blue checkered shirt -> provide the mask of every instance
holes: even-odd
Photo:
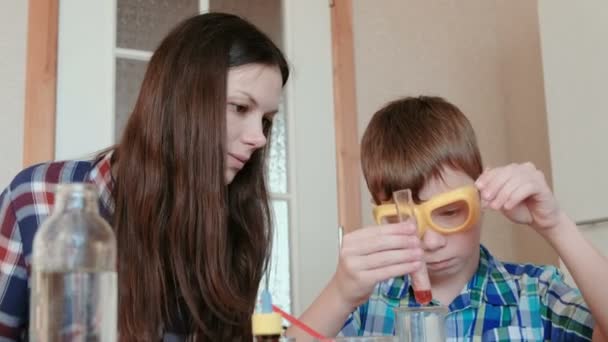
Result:
[[[593,319],[579,291],[567,285],[558,269],[553,266],[538,266],[527,264],[501,263],[490,254],[487,249],[481,246],[479,267],[473,277],[461,292],[448,307],[449,312],[445,323],[446,341],[541,341],[545,340],[558,341],[590,341],[593,331]],[[377,285],[369,300],[354,311],[348,318],[340,334],[345,336],[394,335],[394,307],[419,306],[416,302],[407,276],[392,279]],[[439,305],[438,301],[433,301],[431,305]]]

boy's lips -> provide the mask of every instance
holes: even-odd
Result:
[[[434,271],[441,270],[450,267],[455,259],[456,258],[448,258],[446,259],[442,259],[435,261],[431,262],[427,262],[427,268]]]

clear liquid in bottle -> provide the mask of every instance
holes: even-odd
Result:
[[[44,221],[35,235],[32,256],[32,283],[30,303],[30,316],[29,337],[30,341],[84,341],[115,342],[117,338],[117,301],[116,242],[113,231],[98,213],[96,191],[92,185],[84,184],[69,184],[58,187],[53,214]]]

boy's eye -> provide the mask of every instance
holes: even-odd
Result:
[[[448,219],[457,217],[466,216],[468,208],[467,204],[463,202],[456,203],[450,204],[434,210],[432,214],[434,216]]]
[[[460,201],[435,209],[431,214],[433,221],[437,224],[441,226],[445,229],[454,228],[458,227],[463,224],[466,220],[468,216],[468,211],[469,209],[467,203],[464,201]]]
[[[444,210],[440,212],[440,215],[446,217],[451,217],[456,215],[460,212],[459,211],[458,209],[447,209],[449,210]]]

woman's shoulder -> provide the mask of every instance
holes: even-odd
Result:
[[[53,195],[58,184],[63,183],[83,182],[87,180],[87,175],[91,170],[94,162],[90,160],[69,160],[67,161],[56,161],[43,163],[30,166],[24,169],[18,173],[0,195],[0,210],[0,216],[7,216],[5,211],[9,207],[18,221],[26,218],[39,215],[47,215],[53,203]]]
[[[10,239],[15,239],[23,243],[23,252],[26,256],[31,250],[31,244],[34,235],[39,225],[51,212],[54,202],[54,194],[57,183],[82,182],[87,180],[87,175],[93,166],[93,161],[79,160],[72,160],[68,161],[57,161],[38,164],[25,168],[15,176],[9,185],[0,194],[0,227],[4,236]]]
[[[93,164],[93,160],[68,160],[64,161],[57,161],[42,163],[30,166],[19,172],[13,179],[8,187],[12,193],[19,192],[20,189],[25,190],[32,190],[39,189],[47,185],[55,185],[60,183],[77,182],[85,181],[88,174],[92,168]],[[25,187],[29,189],[22,189]]]

